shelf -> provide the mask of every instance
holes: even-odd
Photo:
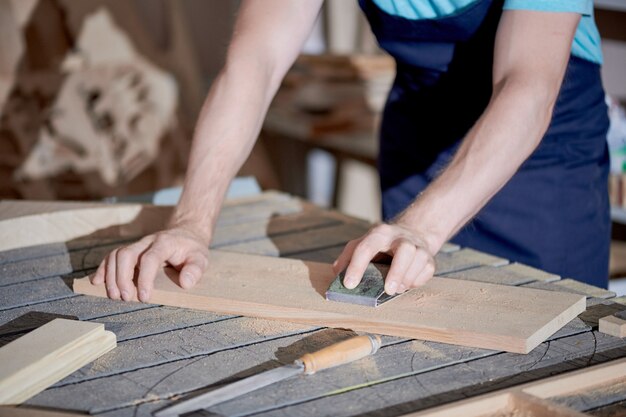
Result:
[[[610,10],[615,11],[626,12],[626,0],[594,0],[594,7],[598,9]]]

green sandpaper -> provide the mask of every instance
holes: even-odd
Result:
[[[389,270],[389,264],[370,263],[367,267],[362,279],[358,286],[353,289],[349,289],[344,286],[343,282],[345,275],[345,270],[338,274],[331,284],[326,292],[326,299],[332,301],[336,301],[375,307],[397,296],[398,294],[391,296],[385,293],[384,288],[385,278]]]

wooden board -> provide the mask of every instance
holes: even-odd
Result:
[[[596,386],[615,384],[626,379],[626,359],[619,359],[610,362],[538,381],[530,383],[442,406],[431,410],[408,414],[403,417],[444,417],[454,415],[461,415],[469,417],[480,417],[510,415],[520,415],[532,417],[555,416],[580,417],[588,415],[547,400],[552,398],[591,390]]]
[[[62,319],[56,319],[8,344],[0,349],[0,404],[19,404],[88,363],[114,348],[116,344],[116,338],[114,334],[104,330],[104,325],[97,323],[91,323]]]
[[[191,291],[185,291],[176,285],[177,276],[171,269],[158,274],[151,302],[205,310],[228,314],[237,314],[309,324],[347,328],[377,333],[521,353],[527,353],[585,309],[585,298],[577,295],[443,278],[436,278],[420,289],[411,291],[375,309],[368,307],[325,301],[324,294],[334,276],[330,265],[303,261],[212,251],[210,255],[210,270],[201,282]],[[87,277],[74,281],[74,292],[106,297],[105,286],[92,286]]]

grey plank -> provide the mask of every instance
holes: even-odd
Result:
[[[535,281],[535,279],[520,272],[509,270],[504,267],[483,266],[445,274],[446,277],[458,279],[476,281],[504,285],[516,286]]]
[[[299,259],[307,261],[319,262],[326,263],[330,263],[334,262],[341,253],[345,247],[345,243],[337,245],[309,251],[299,252],[294,254],[284,255],[288,258]]]
[[[619,381],[595,387],[589,390],[579,391],[569,395],[550,398],[550,401],[581,411],[586,411],[606,406],[615,403],[621,402],[626,400],[626,375]]]
[[[72,291],[67,283],[60,277],[55,277],[34,282],[37,284],[29,282],[0,287],[0,311],[6,310],[14,308],[77,296]]]
[[[376,416],[395,416],[518,384],[602,362],[618,357],[626,356],[626,341],[607,337],[595,332],[588,332],[545,343],[526,356],[504,353],[461,363],[447,367],[410,375],[389,381],[370,378],[365,386],[347,387],[314,395],[308,395],[297,398],[288,395],[280,396],[277,392],[289,392],[297,381],[285,381],[277,386],[266,388],[237,401],[222,404],[211,411],[233,416],[253,415],[258,416],[351,416],[355,415]],[[267,412],[261,412],[263,404],[268,404]],[[273,395],[273,403],[263,401]],[[276,402],[277,394],[283,401]],[[312,380],[310,386],[316,385]]]
[[[593,416],[598,417],[622,417],[626,416],[626,400],[592,410],[588,410],[587,413]]]
[[[173,327],[170,331],[120,341],[115,349],[70,375],[54,386],[62,386],[125,373],[145,368],[150,368],[176,361],[199,357],[258,343],[268,340],[306,333],[319,329],[319,327],[305,326],[258,319],[245,318],[241,317],[217,321],[211,323],[192,326],[177,329]]]
[[[78,296],[56,300],[43,303],[10,309],[0,313],[0,327],[4,325],[8,322],[16,319],[30,312],[36,312],[56,314],[64,314],[75,316],[81,320],[92,320],[107,316],[150,308],[154,308],[154,305],[137,303],[129,303],[117,301],[99,297],[76,295]]]
[[[126,373],[48,389],[29,400],[29,404],[54,407],[63,404],[64,409],[90,412],[94,414],[137,405],[146,402],[173,397],[219,383],[224,383],[290,362],[308,349],[315,350],[348,337],[352,333],[338,330],[326,330],[314,333],[315,337],[304,338],[310,343],[302,343],[302,336],[293,336],[271,339],[261,343],[246,345],[238,349],[230,348],[212,354],[167,363]]]
[[[615,297],[615,293],[602,288],[597,287],[571,279],[564,279],[552,282],[534,282],[526,285],[529,287],[543,289],[553,291],[558,291],[574,293],[596,298],[602,298],[606,299]]]
[[[482,357],[499,354],[498,352],[481,349],[474,349],[432,342],[410,341],[404,339],[384,337],[385,347],[373,357],[363,362],[344,366],[330,374],[326,379],[307,382],[302,388],[306,391],[310,385],[315,385],[316,389],[334,391],[343,387],[369,383],[374,371],[378,378],[387,379],[401,378],[407,375],[464,362]],[[352,333],[329,329],[309,336],[292,339],[291,346],[276,350],[276,356],[283,364],[291,361],[306,351],[313,351],[341,337],[347,337]],[[68,397],[76,395],[82,396],[82,391],[74,391],[81,387],[87,390],[110,390],[111,386],[126,386],[128,375],[132,373],[132,380],[142,380],[141,371],[145,372],[148,379],[153,378],[151,369],[167,369],[168,363],[148,368],[90,380],[76,384],[66,385]],[[83,405],[83,410],[89,409],[93,412],[108,407],[117,408],[159,399],[167,399],[167,395],[155,397],[151,395],[147,397],[137,397],[139,391],[126,392],[116,394],[116,400],[111,399],[98,405],[77,402],[75,406]],[[248,350],[257,351],[258,343],[245,349],[231,349],[232,358],[225,360],[224,356],[206,357],[202,360],[202,366],[207,372],[227,366],[246,357]],[[222,332],[208,331],[205,336],[200,335],[201,345],[216,343],[210,340],[206,342],[201,337],[222,339],[237,337],[240,331],[228,331]],[[194,379],[188,381],[181,377],[176,383],[180,393],[185,393],[199,388]],[[589,328],[580,323],[576,323],[563,330],[563,335],[576,334]],[[228,323],[235,324],[234,319],[218,323],[221,327]],[[233,379],[247,374],[234,375],[238,373],[232,369]],[[249,374],[254,374],[253,370],[266,368],[253,367]],[[135,349],[140,353],[146,349]],[[49,404],[53,404],[55,400],[51,399]],[[258,364],[263,361],[259,357]],[[188,371],[180,370],[183,374]],[[190,348],[182,344],[185,349]]]
[[[86,271],[96,268],[104,257],[114,249],[120,246],[119,241],[112,244],[97,246],[45,257],[21,260],[16,262],[6,263],[0,266],[0,287],[17,283],[22,283],[39,280],[45,278],[59,276]]]
[[[466,248],[453,252],[440,252],[435,256],[436,268],[435,275],[439,276],[481,266],[502,266],[508,264],[508,261],[504,259],[468,248]]]
[[[325,211],[319,209],[317,210],[308,210],[302,213],[273,217],[269,219],[247,223],[241,223],[219,227],[216,230],[213,237],[211,247],[215,248],[219,248],[226,245],[240,243],[279,235],[306,231],[312,229],[337,225],[343,223],[336,216],[332,216]]]
[[[511,271],[520,273],[526,276],[533,277],[537,281],[551,282],[556,281],[561,279],[560,275],[550,273],[524,264],[514,262],[510,264],[500,267],[502,268]]]
[[[344,244],[351,240],[360,236],[369,229],[363,225],[350,223],[336,226],[323,227],[305,231],[304,232],[294,233],[237,244],[220,247],[220,250],[224,250],[233,252],[271,256],[288,256],[300,253]]]
[[[36,280],[49,277],[83,271],[97,267],[104,257],[123,243],[127,243],[134,240],[117,241],[74,250],[68,250],[43,257],[25,258],[18,261],[0,264],[0,286]],[[278,241],[280,246],[289,235],[296,236],[303,232],[311,232],[317,228],[325,228],[340,225],[341,221],[334,216],[325,215],[319,210],[310,210],[302,214],[277,217],[265,221],[248,223],[245,222],[217,228],[212,247],[217,248],[237,244],[233,242],[253,242],[261,240],[266,243],[275,241],[274,236],[282,236]],[[58,245],[45,245],[53,247],[52,251],[58,250]],[[323,239],[323,235],[311,234],[318,239]]]

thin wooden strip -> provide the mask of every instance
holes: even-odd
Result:
[[[5,346],[0,349],[0,404],[18,404],[40,392],[53,383],[114,348],[116,343],[114,334],[105,330],[102,324],[60,319],[56,319]]]

